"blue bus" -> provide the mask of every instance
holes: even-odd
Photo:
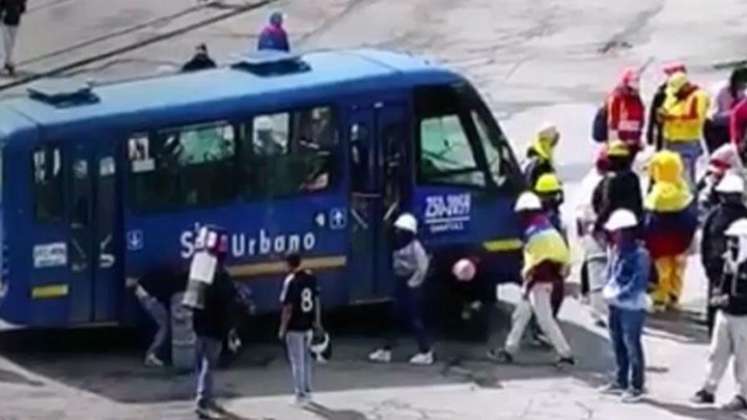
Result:
[[[389,230],[394,218],[404,211],[415,213],[421,225],[421,235],[434,260],[434,277],[448,279],[455,260],[467,256],[478,260],[478,276],[491,282],[516,281],[519,270],[519,232],[510,209],[522,187],[519,169],[511,149],[494,118],[474,88],[460,75],[411,55],[375,50],[312,52],[297,56],[275,54],[247,57],[230,66],[211,70],[98,85],[51,79],[30,87],[27,94],[0,101],[1,200],[0,319],[26,327],[59,327],[133,323],[138,308],[125,282],[163,264],[187,266],[194,249],[195,229],[203,224],[218,224],[232,232],[229,270],[237,281],[251,287],[258,312],[275,311],[284,268],[283,256],[294,249],[303,253],[306,266],[318,272],[326,307],[382,301],[390,298],[393,288],[390,264]]]

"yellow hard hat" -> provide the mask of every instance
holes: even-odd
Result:
[[[556,175],[552,173],[548,173],[539,177],[536,183],[534,188],[537,193],[553,193],[557,192],[562,191],[562,186],[560,181]]]
[[[630,157],[630,151],[627,145],[623,141],[619,140],[614,140],[608,145],[607,152],[607,157]]]

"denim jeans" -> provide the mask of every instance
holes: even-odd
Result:
[[[406,285],[406,279],[398,278],[398,282],[395,299],[392,309],[392,318],[393,326],[384,348],[390,349],[396,346],[397,342],[397,334],[399,329],[414,333],[418,347],[420,353],[425,353],[431,350],[431,344],[427,334],[423,313],[423,291],[422,286],[415,288],[411,288]]]
[[[694,191],[696,183],[696,166],[698,158],[702,155],[703,152],[700,140],[692,140],[694,141],[674,142],[667,142],[665,148],[680,155],[684,168],[685,177],[691,190]]]
[[[197,336],[196,345],[196,367],[197,383],[196,402],[199,408],[205,408],[210,404],[214,402],[214,397],[213,390],[214,386],[213,379],[213,371],[217,366],[221,350],[222,344],[220,340],[214,338],[202,336]]]
[[[310,343],[310,331],[288,331],[286,335],[286,341],[288,356],[291,366],[293,381],[293,386],[296,399],[309,398],[311,394],[312,361],[309,347]]]
[[[158,329],[146,354],[161,357],[161,351],[168,336],[169,328],[169,311],[162,303],[152,296],[144,296],[138,295],[138,300],[143,308],[149,315],[156,324]]]
[[[630,388],[643,391],[644,383],[645,360],[642,345],[642,333],[646,315],[645,310],[633,310],[625,309],[610,305],[609,320],[609,326],[612,345],[616,360],[617,368],[616,380],[618,385],[625,389]]]

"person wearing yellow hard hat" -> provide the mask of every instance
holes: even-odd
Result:
[[[644,238],[658,275],[658,282],[653,295],[654,311],[658,312],[670,309],[678,309],[679,301],[683,287],[684,272],[686,268],[686,253],[692,241],[697,225],[697,210],[694,199],[684,178],[683,164],[678,154],[666,149],[655,154],[649,166],[650,175],[654,183],[644,202],[647,215],[644,230]]]
[[[534,186],[542,175],[549,173],[555,173],[554,153],[560,138],[560,134],[556,126],[552,123],[546,122],[541,125],[533,141],[530,145],[527,151],[526,159],[523,166],[523,172],[526,183],[530,188]]]
[[[691,187],[695,185],[695,173],[697,160],[703,152],[701,145],[704,133],[704,128],[711,101],[710,96],[702,89],[689,81],[686,72],[676,72],[670,76],[667,82],[666,97],[664,104],[657,117],[662,123],[663,145],[665,149],[674,151],[680,155],[685,169],[686,180]]]
[[[638,220],[642,220],[643,206],[643,199],[640,179],[631,167],[631,154],[627,145],[619,140],[608,143],[606,155],[608,164],[608,170],[603,180],[599,182],[593,193],[592,200],[592,206],[596,217],[596,231],[603,232],[603,227],[607,220],[614,211],[623,208],[630,210],[635,214]]]
[[[562,184],[558,177],[555,173],[547,173],[540,176],[532,189],[538,196],[549,219],[556,229],[563,233],[565,229],[562,224],[562,220],[560,212],[560,208],[564,200]]]

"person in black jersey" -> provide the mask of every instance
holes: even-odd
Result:
[[[312,401],[311,388],[312,363],[310,349],[311,338],[314,330],[321,330],[321,308],[317,280],[312,272],[301,268],[301,258],[299,254],[293,253],[287,257],[286,261],[289,272],[284,282],[280,298],[282,306],[281,322],[278,334],[278,338],[285,343],[288,356],[291,366],[296,405],[306,405]]]

